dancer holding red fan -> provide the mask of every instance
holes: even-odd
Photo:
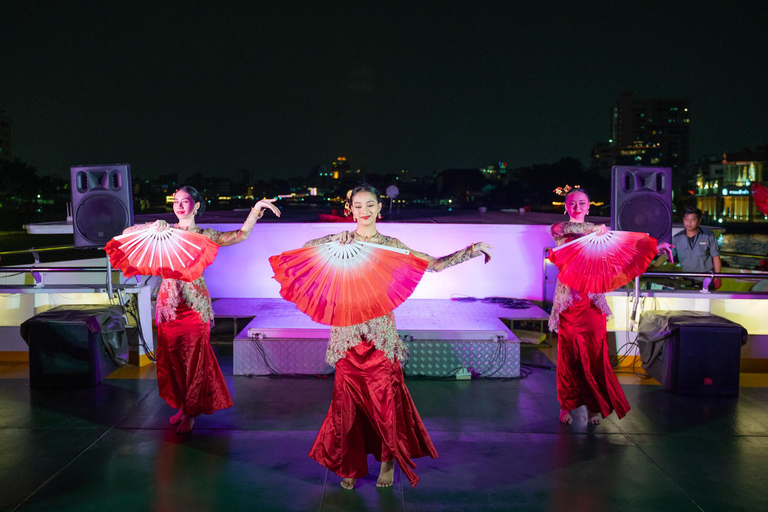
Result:
[[[428,456],[435,458],[437,454],[404,382],[402,365],[407,349],[397,332],[392,310],[410,295],[425,270],[437,272],[481,255],[490,260],[489,245],[477,242],[446,257],[436,258],[411,250],[398,240],[379,233],[376,226],[382,207],[380,194],[371,186],[359,186],[353,190],[349,200],[351,212],[357,224],[355,230],[328,236],[308,242],[303,248],[269,258],[285,299],[296,302],[300,309],[317,321],[332,325],[326,361],[335,367],[334,390],[330,408],[309,454],[317,462],[342,477],[341,487],[352,490],[357,479],[368,474],[367,455],[372,453],[381,465],[376,487],[390,487],[393,483],[395,460],[414,487],[419,480],[414,471],[413,459]]]
[[[561,407],[559,421],[567,425],[573,422],[571,411],[586,404],[589,424],[598,424],[614,410],[620,419],[630,410],[627,400],[610,364],[607,340],[607,317],[611,315],[604,293],[628,283],[643,271],[658,251],[666,252],[671,259],[671,245],[664,243],[657,245],[656,240],[642,233],[609,231],[606,226],[584,222],[590,206],[589,196],[583,189],[566,187],[554,191],[565,196],[565,206],[569,221],[553,224],[550,233],[559,246],[550,252],[550,258],[560,269],[549,325],[550,331],[558,331],[557,394]]]
[[[157,297],[156,321],[158,328],[158,344],[156,352],[157,376],[160,396],[172,407],[180,409],[170,419],[171,424],[177,424],[177,434],[188,432],[193,428],[194,418],[200,414],[211,414],[215,411],[231,407],[233,403],[214,353],[210,345],[210,323],[214,317],[210,297],[204,278],[197,272],[195,279],[182,280],[185,276],[163,279]],[[170,229],[199,234],[220,246],[232,245],[246,240],[258,219],[262,218],[264,209],[270,209],[276,216],[280,216],[280,210],[272,204],[273,200],[258,201],[239,230],[226,232],[200,228],[195,223],[195,216],[204,213],[205,202],[199,192],[192,187],[186,186],[175,192],[173,209],[179,222],[171,227],[163,220],[126,229],[124,235],[151,228],[161,233]],[[167,269],[155,270],[156,275],[167,275]],[[120,251],[116,249],[112,252],[124,256],[130,249]],[[205,255],[193,254],[198,259],[213,260]],[[138,266],[126,264],[133,268]]]

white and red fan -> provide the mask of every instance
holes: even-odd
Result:
[[[105,249],[114,268],[121,270],[126,277],[137,275],[157,275],[166,278],[188,281],[194,281],[202,275],[204,269],[212,263],[220,246],[201,234],[173,228],[159,231],[153,226],[150,227],[115,237],[107,243]]]
[[[603,293],[611,291],[627,284],[646,270],[648,265],[657,253],[657,240],[645,233],[622,231],[610,231],[602,235],[592,233],[550,250],[549,258],[559,269],[558,280],[575,291],[590,293]]]
[[[388,314],[408,298],[416,287],[428,266],[428,262],[413,255],[409,251],[365,242],[355,242],[348,244],[329,242],[324,244],[289,251],[270,257],[270,263],[275,273],[274,277],[281,285],[281,296],[297,305],[300,310],[319,323],[335,326],[353,325]]]

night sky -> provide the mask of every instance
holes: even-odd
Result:
[[[42,172],[68,175],[70,165],[125,162],[132,164],[134,176],[148,177],[171,172],[236,177],[238,169],[249,168],[254,178],[300,176],[317,164],[328,165],[342,153],[353,166],[381,174],[408,168],[418,175],[447,168],[478,167],[505,160],[512,167],[554,162],[568,155],[589,163],[591,146],[610,137],[609,109],[623,90],[632,90],[638,98],[663,97],[691,99],[691,157],[715,155],[768,142],[768,101],[765,62],[768,39],[765,2],[654,1],[564,2],[469,1],[465,2],[271,1],[170,2],[1,0],[0,5],[0,108],[13,120],[13,154]]]

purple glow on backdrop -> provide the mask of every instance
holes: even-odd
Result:
[[[412,297],[422,299],[445,299],[457,294],[479,297],[501,296],[541,300],[543,288],[543,260],[545,248],[555,246],[546,225],[381,223],[378,227],[383,234],[396,237],[409,247],[436,257],[445,256],[475,242],[485,241],[492,246],[493,259],[486,265],[478,258],[439,273],[426,273]],[[298,248],[309,240],[342,231],[343,227],[335,223],[265,223],[256,225],[248,240],[236,245],[221,248],[215,261],[204,273],[213,298],[279,298],[279,284],[272,278],[273,273],[268,261],[269,257],[287,250]],[[202,226],[225,231],[239,228],[232,224],[207,224]]]

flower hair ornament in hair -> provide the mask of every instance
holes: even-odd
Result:
[[[344,216],[347,217],[352,213],[351,208],[351,196],[352,190],[349,190],[346,195],[346,199],[344,205]]]
[[[578,185],[574,185],[576,186],[572,187],[566,183],[565,187],[557,187],[553,192],[560,196],[564,197],[573,189],[578,189],[581,187]]]

